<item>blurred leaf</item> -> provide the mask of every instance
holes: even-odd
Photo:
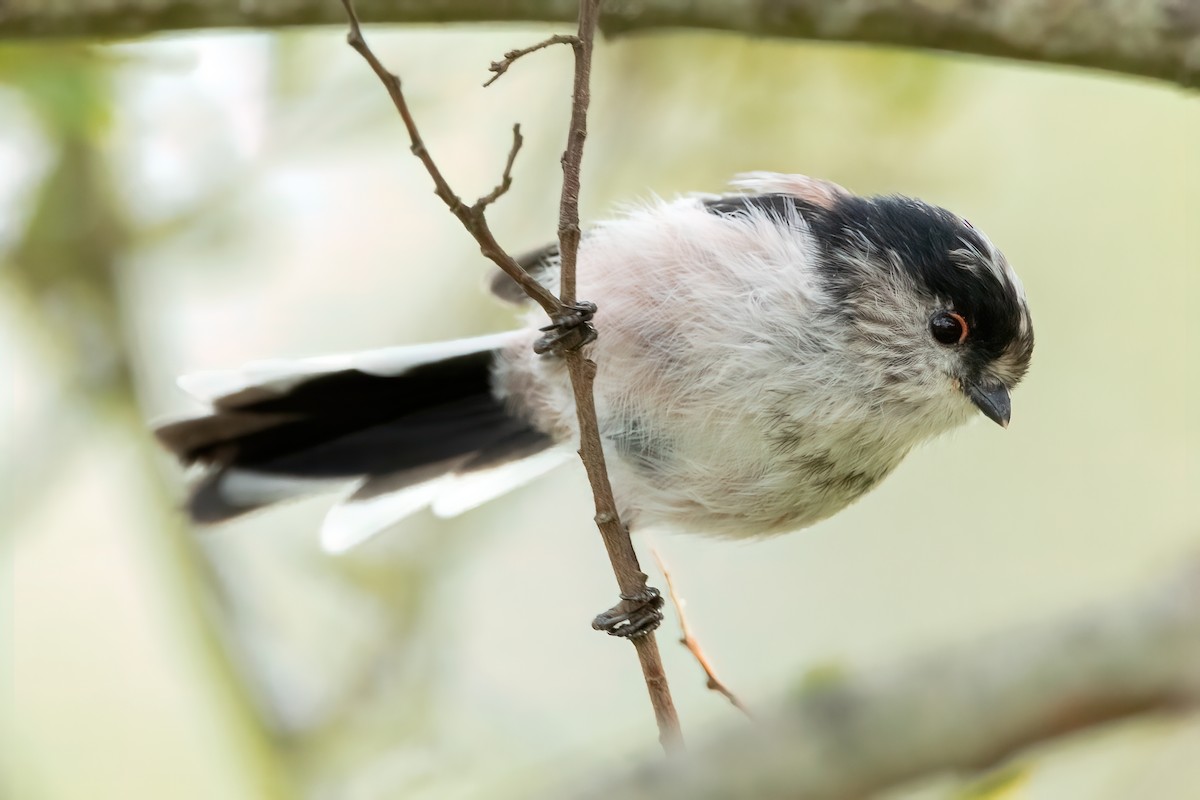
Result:
[[[1011,765],[991,771],[957,791],[954,796],[954,800],[1021,800],[1029,795],[1027,790],[1031,772],[1026,766]]]
[[[0,48],[0,83],[8,85],[22,94],[49,131],[65,137],[93,138],[103,133],[111,117],[110,58],[96,47],[79,44],[60,44],[48,45],[43,43],[36,47],[9,45]]]
[[[837,662],[825,662],[814,666],[805,671],[796,685],[794,694],[800,696],[812,693],[819,693],[844,684],[847,680],[848,674],[844,666]]]

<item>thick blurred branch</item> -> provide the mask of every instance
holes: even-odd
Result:
[[[600,28],[608,36],[675,28],[719,30],[749,35],[897,45],[1104,69],[1162,79],[1191,87],[1200,86],[1200,0],[1141,0],[1137,2],[1037,0],[625,0],[608,4]],[[341,23],[339,5],[323,0],[275,0],[269,3],[240,0],[58,0],[6,0],[0,4],[0,38],[67,36],[123,36],[170,30],[230,27],[274,27]],[[576,20],[576,0],[361,0],[360,13],[378,22],[564,22]]]
[[[552,796],[645,800],[753,797],[762,800],[838,800],[862,797],[917,777],[953,770],[987,768],[1032,745],[1087,727],[1151,712],[1171,712],[1200,703],[1200,564],[1198,560],[1184,573],[1123,602],[1094,608],[1033,628],[1009,632],[966,647],[937,653],[891,670],[826,681],[782,702],[775,713],[747,732],[745,726],[693,746],[687,759],[648,764],[622,777],[587,784],[584,790],[555,792]]]
[[[24,230],[0,256],[0,289],[19,316],[6,320],[26,337],[23,345],[38,363],[36,384],[46,380],[48,400],[23,425],[9,424],[21,467],[7,472],[2,512],[7,525],[0,538],[29,533],[28,540],[90,540],[113,531],[112,520],[73,531],[37,531],[23,514],[58,503],[81,452],[110,452],[114,442],[128,459],[112,465],[120,480],[136,479],[134,494],[116,503],[111,513],[136,524],[111,542],[132,550],[112,553],[110,568],[136,573],[137,597],[156,606],[156,623],[171,628],[171,641],[156,642],[124,665],[138,669],[123,676],[121,694],[132,715],[142,714],[143,682],[157,680],[159,670],[186,665],[189,718],[233,745],[225,752],[215,747],[205,760],[231,769],[222,786],[245,781],[260,798],[293,797],[295,787],[237,661],[230,656],[226,634],[212,617],[212,603],[220,591],[218,579],[181,523],[174,503],[159,480],[162,460],[146,446],[146,419],[137,402],[133,310],[125,269],[155,231],[139,221],[115,182],[118,173],[104,137],[96,135],[118,106],[112,62],[89,50],[58,44],[0,65],[0,90],[18,93],[39,120],[39,148],[45,148],[47,169],[38,187],[19,203]],[[68,607],[88,594],[97,616],[77,619],[76,629],[89,624],[138,625],[114,599],[102,596],[84,580],[78,597],[65,598]],[[103,665],[93,671],[83,667],[33,679],[54,686],[87,675],[86,687],[72,686],[64,696],[83,697],[108,690],[115,673]],[[146,756],[138,747],[153,741],[129,728],[118,746],[98,752],[118,776],[126,755]],[[222,189],[215,182],[196,195],[195,205],[160,224],[187,226]],[[64,657],[78,645],[78,630],[65,628],[58,645],[69,644]],[[183,762],[166,753],[158,763],[164,774]],[[51,752],[46,743],[63,741],[56,733],[31,752]],[[116,777],[101,786],[127,785],[129,780]],[[105,795],[104,788],[88,785],[90,796]],[[156,776],[141,786],[165,785]]]

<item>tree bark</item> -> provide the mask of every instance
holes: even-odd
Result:
[[[798,0],[614,0],[605,6],[600,28],[608,37],[666,29],[704,29],[758,36],[894,45],[1103,69],[1165,80],[1189,87],[1200,86],[1200,0]],[[235,27],[271,27],[341,24],[339,4],[323,0],[0,0],[0,38],[130,36],[170,30]],[[577,10],[576,0],[363,0],[359,4],[363,22],[444,23],[487,22],[574,22]]]

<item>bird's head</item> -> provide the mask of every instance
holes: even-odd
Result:
[[[836,314],[849,323],[849,340],[863,370],[875,371],[874,380],[884,398],[919,405],[961,419],[972,405],[995,423],[1007,427],[1011,413],[1010,393],[1028,370],[1034,343],[1030,313],[1022,285],[1002,254],[981,231],[949,211],[911,198],[895,196],[862,198],[841,190],[829,194],[803,214],[823,251],[822,274]]]

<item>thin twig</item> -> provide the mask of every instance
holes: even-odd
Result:
[[[511,169],[523,139],[514,125],[514,141],[499,185],[468,207],[450,187],[425,146],[405,98],[399,78],[384,67],[364,40],[352,0],[341,0],[350,22],[348,43],[364,58],[385,86],[407,129],[413,154],[422,162],[434,183],[436,193],[480,245],[481,252],[505,272],[554,319],[561,317],[575,303],[575,268],[580,234],[578,208],[579,178],[588,107],[591,56],[601,0],[580,0],[578,37],[566,37],[572,43],[576,58],[572,109],[567,148],[562,158],[564,178],[560,210],[559,236],[562,259],[562,299],[557,298],[531,276],[495,240],[486,221],[485,208],[505,193],[511,184]],[[622,594],[635,597],[646,590],[646,576],[640,569],[628,532],[619,518],[605,466],[592,388],[596,365],[574,349],[562,353],[569,369],[580,428],[580,454],[595,496],[596,523],[600,530]],[[633,639],[665,749],[669,752],[682,748],[682,733],[653,633]]]
[[[704,672],[707,678],[706,687],[723,695],[736,708],[749,718],[754,718],[752,713],[715,673],[715,669],[700,643],[693,633],[684,610],[686,602],[677,591],[671,573],[657,548],[652,546],[651,553],[666,583],[670,599],[675,609],[681,630],[680,642],[690,651]]]
[[[512,184],[511,172],[517,155],[524,141],[520,131],[520,126],[518,122],[513,127],[513,142],[508,155],[500,183],[490,192],[480,197],[472,207],[473,212],[481,215],[484,210],[507,192]]]
[[[495,74],[482,85],[486,88],[499,79],[515,61],[522,57],[545,48],[558,44],[568,44],[577,49],[580,45],[580,39],[576,36],[556,34],[532,46],[508,51],[504,54],[504,58],[500,61],[492,62],[488,70]]]
[[[596,365],[578,350],[567,350],[563,355],[570,373],[580,431],[580,456],[588,475],[595,501],[595,522],[600,531],[622,595],[629,597],[642,596],[646,590],[646,575],[641,569],[627,529],[620,519],[607,473],[599,432],[593,389]],[[566,149],[562,157],[563,179],[558,230],[561,261],[561,304],[568,308],[576,303],[576,269],[580,230],[578,205],[581,166],[590,96],[590,70],[594,40],[602,0],[580,0],[572,108]],[[668,752],[682,750],[682,733],[667,681],[655,635],[651,633],[631,640],[636,649],[657,721],[662,746]]]
[[[510,170],[521,142],[519,131],[514,128],[514,142],[499,190],[484,196],[473,206],[467,206],[451,188],[426,147],[403,93],[400,78],[385,68],[365,41],[352,0],[341,0],[348,17],[350,29],[346,40],[365,60],[383,83],[403,121],[411,142],[410,151],[421,161],[434,183],[436,194],[478,242],[482,253],[520,285],[527,295],[541,306],[552,317],[560,311],[559,302],[552,293],[529,275],[496,241],[484,216],[485,200],[495,193],[494,201],[507,190],[506,181],[511,183]]]

